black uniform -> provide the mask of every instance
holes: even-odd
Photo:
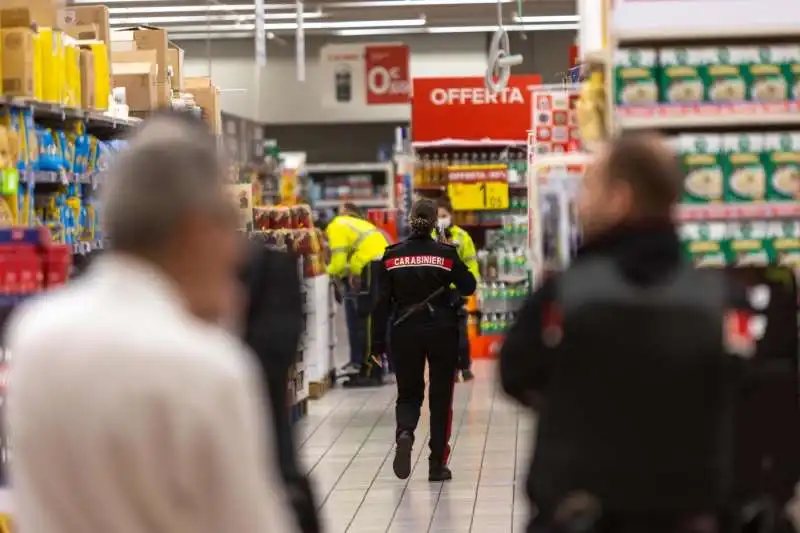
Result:
[[[390,314],[394,315],[394,321],[412,311],[406,319],[391,328],[391,352],[398,385],[398,396],[396,408],[397,432],[413,433],[417,426],[425,391],[424,369],[427,356],[430,375],[429,403],[430,407],[430,444],[432,461],[446,463],[449,453],[449,440],[452,421],[452,399],[458,352],[457,312],[453,307],[449,286],[453,283],[459,293],[466,296],[472,294],[476,287],[475,278],[459,258],[455,247],[437,242],[428,235],[413,235],[406,240],[387,248],[378,272],[379,294],[373,317],[372,328],[373,349],[377,352],[386,352],[384,344]],[[437,290],[442,292],[430,299]]]
[[[289,414],[286,385],[290,368],[297,358],[297,351],[304,324],[298,265],[296,258],[287,253],[269,250],[259,244],[253,246],[250,260],[243,275],[248,297],[245,319],[245,340],[257,357],[268,390],[270,411],[274,427],[280,472],[289,492],[289,500],[293,507],[302,533],[317,533],[321,530],[311,485],[299,464]]]
[[[674,531],[685,518],[708,514],[717,517],[731,495],[733,468],[734,412],[747,361],[732,349],[737,348],[745,355],[754,346],[741,326],[749,311],[744,297],[722,272],[695,270],[682,262],[680,243],[672,227],[642,229],[620,228],[584,247],[569,270],[547,280],[523,307],[500,352],[501,379],[506,393],[540,412],[536,446],[527,484],[528,496],[540,511],[528,531],[538,531],[552,522],[559,508],[576,491],[586,491],[602,506],[604,517],[614,517],[616,530]]]

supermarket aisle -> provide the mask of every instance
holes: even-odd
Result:
[[[302,455],[314,477],[328,533],[390,533],[410,531],[421,533],[461,533],[491,531],[497,533],[524,531],[526,505],[522,489],[517,489],[523,479],[531,433],[531,423],[527,416],[509,403],[496,385],[494,363],[478,362],[474,367],[477,378],[472,384],[459,384],[456,389],[451,464],[455,480],[444,484],[427,482],[427,416],[424,412],[415,447],[416,465],[411,477],[404,481],[396,479],[392,472],[394,425],[394,388],[389,386],[374,390],[350,390],[334,389],[321,400],[311,403],[308,418],[299,428]]]

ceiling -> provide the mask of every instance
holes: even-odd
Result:
[[[497,25],[497,0],[313,0],[303,4],[303,24],[305,33],[349,36],[356,35],[381,35],[427,33],[493,32]],[[72,0],[71,3],[80,5],[102,3],[110,8],[112,29],[135,25],[148,25],[167,28],[172,39],[251,38],[255,35],[255,5],[245,0],[103,0]],[[504,24],[511,31],[552,31],[577,29],[576,0],[500,0]],[[295,3],[281,3],[264,0],[265,26],[268,36],[293,34],[297,28],[297,12]]]

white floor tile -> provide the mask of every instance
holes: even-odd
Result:
[[[406,481],[396,479],[392,471],[395,388],[390,384],[379,389],[357,390],[332,389],[324,398],[310,403],[308,417],[297,427],[302,459],[311,473],[328,533],[483,533],[518,533],[524,531],[527,513],[523,484],[533,426],[527,415],[509,402],[496,387],[494,363],[477,361],[473,368],[477,377],[474,382],[457,384],[454,406],[451,467],[455,479],[447,483],[431,483],[427,481],[428,429],[427,403],[423,408],[423,415],[417,432],[412,476]]]

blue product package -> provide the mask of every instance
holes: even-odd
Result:
[[[39,158],[37,168],[38,170],[48,172],[60,172],[64,170],[63,163],[63,155],[59,145],[51,129],[38,128],[37,133],[39,148]]]

